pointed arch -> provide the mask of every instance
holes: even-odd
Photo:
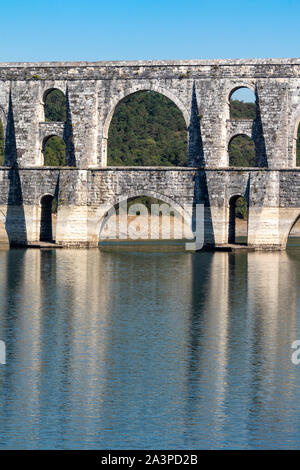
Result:
[[[231,137],[228,146],[228,150],[229,166],[234,167],[256,167],[256,150],[255,143],[251,136],[246,134],[236,134]]]
[[[229,114],[229,119],[242,120],[251,120],[256,119],[257,115],[257,110],[256,95],[254,87],[249,85],[243,84],[244,85],[235,86],[230,92],[228,96]]]
[[[44,113],[44,120],[48,122],[66,122],[67,112],[66,94],[60,89],[55,87],[56,88],[50,88],[45,91],[43,95]]]

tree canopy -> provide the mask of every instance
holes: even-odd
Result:
[[[66,122],[66,97],[61,91],[57,89],[53,89],[46,95],[45,100],[44,112],[45,114],[45,121],[50,122],[48,121],[61,122]]]
[[[108,140],[108,165],[120,165],[129,166],[133,165],[156,166],[187,166],[187,133],[186,124],[181,112],[173,102],[161,94],[150,91],[142,91],[130,95],[122,100],[117,106],[110,125]]]
[[[51,136],[46,142],[44,146],[44,166],[67,166],[66,157],[66,146],[64,140],[57,136]]]
[[[229,145],[229,165],[237,167],[248,167],[255,166],[256,162],[256,154],[254,141],[246,135],[239,135],[232,139]]]
[[[245,102],[237,100],[231,100],[230,103],[230,119],[255,119],[256,117],[256,104],[252,102]]]

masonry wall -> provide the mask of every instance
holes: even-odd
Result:
[[[16,160],[21,167],[43,165],[42,151],[42,139],[47,135],[58,134],[63,135],[71,148],[68,164],[82,168],[106,166],[109,125],[116,105],[127,95],[140,90],[151,90],[159,92],[171,99],[183,113],[189,132],[189,162],[191,166],[228,167],[228,143],[231,137],[242,132],[252,136],[257,142],[257,165],[272,168],[295,168],[295,129],[300,117],[300,59],[269,59],[260,60],[178,61],[67,63],[28,63],[0,64],[0,116],[7,127],[6,163],[10,164]],[[229,119],[229,100],[232,90],[242,86],[249,87],[257,94],[258,118],[253,122],[243,123]],[[66,123],[45,123],[43,106],[45,91],[56,87],[67,95],[68,119]]]
[[[244,195],[249,202],[248,244],[258,247],[283,247],[292,224],[300,213],[299,171],[296,167],[296,129],[300,119],[300,59],[269,59],[263,60],[177,61],[69,63],[26,63],[0,64],[0,116],[5,129],[5,167],[0,168],[0,219],[5,226],[11,243],[28,244],[39,240],[40,220],[40,199],[44,194],[57,195],[59,203],[56,233],[57,241],[65,245],[97,245],[99,226],[107,208],[121,200],[125,196],[150,195],[180,206],[199,203],[205,204],[205,243],[209,245],[226,245],[228,234],[228,210],[230,197],[239,194]],[[107,143],[110,122],[117,104],[126,96],[140,90],[152,90],[163,94],[173,101],[183,113],[189,134],[188,168],[107,168]],[[228,145],[231,138],[242,133],[250,136],[256,141],[257,167],[250,169],[228,169]],[[255,120],[234,121],[229,117],[229,101],[231,93],[242,85],[256,92],[258,113]],[[44,139],[51,135],[58,135],[64,138],[67,148],[67,168],[43,168],[42,144]],[[44,122],[44,99],[46,92],[56,87],[66,94],[67,118],[66,123]]]
[[[169,168],[123,168],[109,169],[92,169],[88,170],[72,169],[20,169],[16,168],[0,170],[0,220],[5,226],[10,243],[24,245],[39,242],[41,218],[41,197],[47,194],[58,197],[58,206],[56,236],[57,243],[67,246],[96,246],[98,242],[100,225],[105,215],[110,208],[124,199],[143,195],[155,197],[179,209],[185,209],[192,221],[194,204],[203,204],[205,209],[204,240],[206,245],[225,245],[228,239],[229,205],[230,198],[235,195],[244,195],[249,202],[248,244],[255,247],[283,249],[292,225],[300,213],[300,170],[259,170],[255,169],[231,170],[201,170],[185,168],[177,169]]]

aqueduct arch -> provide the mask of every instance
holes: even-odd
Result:
[[[113,97],[113,98],[109,104],[109,109],[104,121],[102,142],[101,149],[102,154],[100,159],[102,166],[107,166],[107,144],[109,129],[114,113],[119,103],[125,98],[136,93],[141,92],[145,92],[150,91],[158,93],[164,96],[174,103],[181,112],[186,124],[187,129],[189,129],[190,121],[190,117],[187,109],[183,102],[175,94],[171,92],[167,89],[155,85],[151,83],[147,86],[142,83],[136,85],[132,87],[121,91],[118,95]]]
[[[185,207],[179,203],[171,197],[161,193],[148,189],[142,190],[136,190],[128,191],[128,193],[121,196],[115,197],[105,202],[101,207],[97,208],[94,218],[95,222],[92,237],[98,237],[101,230],[101,226],[103,226],[103,220],[110,216],[115,207],[125,201],[133,198],[137,198],[141,196],[145,196],[159,200],[160,204],[165,203],[177,212],[184,220],[191,227],[193,213],[191,208],[187,206]]]

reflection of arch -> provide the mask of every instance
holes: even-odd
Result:
[[[51,242],[53,241],[52,224],[52,204],[55,196],[48,194],[41,196],[40,202],[41,210],[40,234],[40,241],[44,241]]]
[[[256,150],[255,143],[250,133],[238,133],[230,137],[227,148],[228,150],[228,156],[229,166],[251,167],[255,167],[256,165]],[[242,145],[242,150],[247,144],[250,148],[250,152],[251,152],[251,148],[252,146],[253,156],[253,161],[248,162],[250,161],[244,162],[248,164],[244,164],[243,162],[237,165],[235,161],[235,155],[232,154],[232,150],[231,146],[234,140],[239,138],[243,138],[244,141]],[[246,160],[246,156],[242,155],[242,158]]]
[[[57,92],[58,96],[60,96],[61,102],[62,100],[62,106],[65,108],[61,111],[66,115],[66,94],[60,89],[56,87],[54,87],[46,90],[43,95],[43,100],[44,116],[44,120],[50,122],[65,122],[66,118],[62,119],[48,119],[50,118],[46,116],[46,102],[49,97],[53,92]]]
[[[117,97],[113,99],[110,105],[110,109],[104,121],[103,132],[103,136],[106,140],[108,138],[108,134],[110,123],[117,105],[121,100],[130,95],[137,92],[142,91],[151,91],[159,93],[170,99],[178,108],[181,112],[185,120],[187,128],[189,127],[190,117],[188,111],[185,106],[180,99],[175,96],[172,92],[159,86],[152,85],[148,86],[142,85],[137,85],[132,87],[121,92]]]
[[[236,207],[238,200],[243,199],[247,205],[247,209],[248,207],[248,202],[244,196],[244,195],[240,194],[236,194],[232,196],[231,196],[229,200],[229,209],[228,230],[228,243],[231,244],[235,244],[236,242]]]
[[[48,166],[67,166],[66,155],[66,144],[63,138],[55,134],[51,134],[43,138],[42,147],[43,165]],[[51,138],[52,139],[54,138],[58,139],[59,142],[63,144],[64,155],[62,165],[58,162],[58,163],[54,165],[54,164],[47,162],[45,162],[45,155],[47,142],[48,144]]]
[[[103,227],[110,216],[113,213],[115,206],[123,202],[128,199],[135,198],[141,196],[145,196],[154,198],[159,200],[167,204],[171,207],[182,216],[187,224],[191,227],[192,218],[192,214],[185,210],[181,205],[177,203],[171,198],[155,191],[151,190],[133,190],[121,196],[115,197],[101,205],[98,209],[96,215],[95,234],[98,238],[100,231]]]

